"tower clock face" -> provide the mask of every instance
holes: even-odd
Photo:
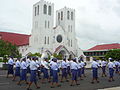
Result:
[[[61,43],[62,41],[62,35],[58,35],[56,39],[58,43]]]

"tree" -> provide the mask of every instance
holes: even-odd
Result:
[[[107,59],[111,57],[111,58],[115,60],[119,60],[120,58],[120,49],[112,49],[114,50],[110,50],[106,53],[105,58]]]
[[[18,50],[18,47],[16,45],[12,45],[11,43],[1,40],[0,41],[0,57],[3,57],[5,60],[6,56],[12,56],[16,58],[19,57],[21,57],[21,55]]]

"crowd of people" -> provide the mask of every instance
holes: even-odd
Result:
[[[53,58],[49,60],[45,57],[39,60],[39,58],[37,57],[29,57],[21,59],[19,57],[18,59],[14,61],[13,57],[10,57],[8,61],[8,68],[7,79],[11,73],[13,75],[13,79],[11,80],[15,81],[17,76],[18,78],[19,76],[19,80],[17,84],[20,85],[24,82],[27,84],[27,90],[31,90],[30,88],[33,82],[35,84],[36,88],[40,88],[40,87],[37,83],[38,79],[39,81],[40,79],[41,83],[47,83],[45,82],[51,83],[51,88],[57,87],[61,87],[60,82],[70,82],[70,86],[79,85],[81,85],[77,82],[80,80],[83,80],[85,76],[86,78],[85,72],[85,68],[86,64],[82,58],[78,59],[74,58],[75,59],[68,59],[64,58],[62,61],[57,59],[58,58]],[[101,66],[102,70],[102,77],[106,77],[107,76],[106,71],[106,67],[110,68],[109,69],[109,77],[108,81],[110,82],[114,81],[114,70],[115,72],[115,73],[120,74],[120,63],[119,61],[115,61],[111,58],[109,58],[109,62],[104,59],[99,64],[95,58],[93,58],[93,62],[91,64],[92,71],[93,77],[91,82],[92,84],[96,82],[99,83],[98,76],[98,71]],[[29,83],[28,81],[28,77],[30,77],[29,79]],[[15,67],[15,72],[14,69],[14,65]],[[30,76],[28,75],[29,73],[30,75]]]

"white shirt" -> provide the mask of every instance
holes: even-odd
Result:
[[[37,69],[39,66],[36,62],[32,60],[30,63],[30,70],[37,70]]]
[[[93,61],[91,67],[94,68],[98,68],[99,67],[99,63],[95,61]]]
[[[76,70],[78,70],[78,64],[75,62],[71,62],[71,64],[70,68]]]
[[[81,66],[84,67],[85,65],[85,63],[83,62],[81,62]]]
[[[49,63],[45,61],[41,61],[41,64],[45,67],[43,68],[49,69]]]
[[[107,62],[106,61],[102,61],[101,64],[101,66],[106,66],[107,64]]]
[[[78,69],[82,68],[82,67],[81,63],[78,63]]]
[[[108,68],[114,68],[115,66],[115,64],[113,62],[109,62],[108,64]]]
[[[13,65],[14,65],[14,61],[11,57],[8,61],[8,64]]]
[[[63,61],[62,60],[61,67],[62,68],[67,68],[67,62]]]
[[[21,69],[27,69],[27,63],[24,61],[22,61],[21,64]]]
[[[31,65],[30,64],[31,60],[29,58],[27,59],[26,60],[27,67]]]
[[[119,65],[119,62],[117,61],[114,62],[115,65]]]
[[[70,66],[70,61],[65,62],[67,63],[67,67]]]
[[[18,59],[15,64],[16,67],[20,67],[21,65],[20,61]]]
[[[56,62],[52,62],[51,65],[51,69],[54,70],[58,70],[58,68],[59,68],[57,63]]]

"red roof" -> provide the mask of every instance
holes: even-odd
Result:
[[[89,49],[87,49],[92,51],[93,50],[105,50],[116,49],[120,49],[120,44],[119,43],[115,43],[113,44],[109,44],[97,45],[96,46]]]
[[[0,39],[1,39],[5,41],[7,41],[18,46],[29,45],[29,39],[30,35],[20,34],[16,33],[4,32],[0,32]]]

